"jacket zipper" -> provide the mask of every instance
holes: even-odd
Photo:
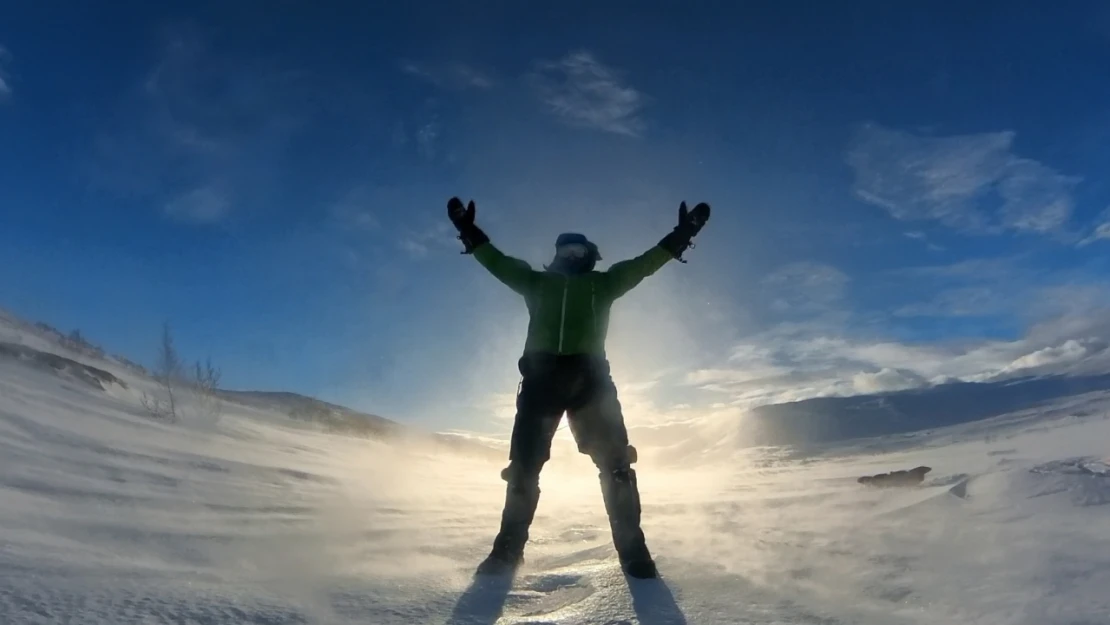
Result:
[[[595,283],[591,280],[591,316],[592,326],[596,337],[597,332],[596,313],[596,290]]]
[[[569,277],[564,277],[564,286],[562,295],[560,323],[559,340],[558,350],[560,354],[563,352],[565,329],[565,318],[567,295],[569,284]]]

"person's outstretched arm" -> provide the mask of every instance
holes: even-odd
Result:
[[[616,299],[622,296],[639,284],[646,278],[656,272],[675,257],[670,252],[657,244],[639,256],[613,264],[605,273],[607,277],[607,291],[611,299]]]
[[[608,291],[611,299],[619,298],[673,259],[685,262],[680,256],[690,245],[693,238],[707,222],[710,212],[709,204],[701,202],[692,211],[688,211],[685,202],[681,202],[679,210],[679,224],[655,246],[646,252],[632,259],[616,263],[605,272],[608,277]]]
[[[516,292],[522,295],[526,294],[537,272],[524,261],[504,254],[491,243],[488,237],[474,222],[476,210],[473,200],[464,208],[462,202],[455,196],[448,201],[448,216],[459,232],[458,238],[463,242],[465,254],[472,254],[493,276]]]

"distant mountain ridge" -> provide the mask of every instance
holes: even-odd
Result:
[[[1072,375],[1059,374],[1018,378],[990,382],[948,382],[928,387],[860,396],[815,398],[754,408],[740,425],[740,440],[751,445],[775,445],[826,442],[912,432],[971,422],[1034,407],[1044,402],[1092,392],[1110,390],[1110,374]]]
[[[366,413],[315,398],[285,391],[222,390],[218,393],[225,399],[239,404],[283,413],[293,419],[311,423],[328,432],[379,439],[398,439],[421,440],[463,452],[472,452],[503,459],[505,452],[463,437],[435,432],[426,432],[374,414]]]

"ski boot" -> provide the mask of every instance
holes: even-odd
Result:
[[[493,548],[485,560],[478,567],[478,574],[498,574],[515,571],[524,561],[523,551],[529,537],[529,529],[533,520],[539,497],[538,476],[530,478],[522,476],[511,468],[502,473],[502,477],[507,481],[505,505],[503,509],[500,530],[494,541]]]
[[[523,542],[512,535],[502,532],[495,539],[493,548],[487,557],[478,567],[476,572],[480,575],[497,575],[514,573],[524,562],[523,551]]]
[[[639,579],[650,579],[658,577],[658,572],[653,559],[645,544],[641,541],[639,544],[628,548],[618,554],[622,569],[625,573],[631,577]]]
[[[601,473],[600,478],[605,506],[609,520],[614,543],[623,571],[629,576],[640,579],[656,578],[658,574],[654,561],[646,545],[646,541],[640,526],[641,509],[635,471],[630,468],[620,468],[615,470]]]

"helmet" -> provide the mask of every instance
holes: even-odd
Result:
[[[596,245],[588,240],[585,235],[578,233],[562,233],[557,238],[555,244],[557,255],[567,254],[573,257],[581,257],[590,256],[595,260],[603,260]]]
[[[597,246],[580,233],[562,233],[557,238],[555,244],[556,251],[554,261],[546,268],[553,271],[570,274],[584,273],[592,270],[597,261],[602,259]]]

